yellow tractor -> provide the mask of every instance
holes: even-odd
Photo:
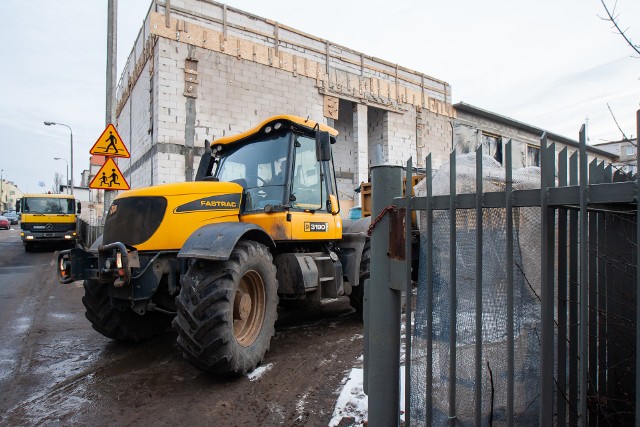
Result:
[[[351,222],[341,220],[331,147],[338,132],[326,125],[294,116],[283,115],[270,118],[244,133],[207,142],[194,182],[177,183],[134,189],[119,194],[109,208],[102,237],[88,250],[77,248],[61,252],[58,258],[58,279],[62,284],[84,279],[86,316],[95,330],[112,339],[137,342],[166,330],[172,323],[178,334],[178,343],[186,359],[200,369],[217,374],[243,374],[254,369],[263,359],[273,335],[278,306],[304,306],[320,304],[322,299],[348,295],[357,311],[362,311],[363,283],[369,274],[369,244],[365,233],[370,219]]]

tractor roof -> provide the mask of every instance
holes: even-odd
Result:
[[[280,121],[285,121],[298,127],[303,127],[312,130],[317,124],[320,130],[329,132],[332,137],[336,137],[338,135],[338,131],[324,124],[300,117],[291,115],[277,115],[279,116],[274,116],[267,119],[258,125],[237,135],[223,137],[213,141],[210,145],[225,145],[234,143],[259,133],[268,125]]]

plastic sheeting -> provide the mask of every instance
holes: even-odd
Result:
[[[490,419],[498,423],[506,422],[507,387],[507,268],[513,268],[514,276],[514,420],[517,424],[528,425],[537,423],[540,385],[540,232],[540,208],[514,208],[514,266],[506,266],[506,209],[493,208],[483,209],[482,322],[482,383],[477,385],[475,380],[476,276],[476,227],[475,210],[456,210],[456,254],[450,254],[449,211],[433,211],[433,345],[432,350],[433,364],[432,425],[442,425],[448,422],[449,407],[448,403],[450,351],[450,260],[456,263],[457,294],[456,325],[456,425],[474,425],[476,387],[482,387],[482,423],[488,425]],[[413,425],[426,425],[426,358],[428,350],[426,339],[427,324],[426,301],[426,240],[424,211],[420,214],[421,239],[419,276],[412,338],[411,393],[411,416]],[[456,163],[457,194],[476,193],[475,152],[467,155],[458,155]],[[505,169],[491,157],[483,157],[483,186],[485,192],[505,191]],[[540,168],[524,168],[513,171],[513,190],[540,188]],[[433,196],[449,194],[449,165],[445,163],[433,177]],[[424,180],[415,187],[415,196],[426,196],[426,184]]]

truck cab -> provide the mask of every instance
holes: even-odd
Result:
[[[32,251],[34,245],[38,243],[51,243],[63,246],[74,246],[78,237],[76,221],[76,215],[81,212],[81,204],[70,195],[60,194],[26,194],[16,202],[16,211],[21,214],[21,236],[26,253]]]

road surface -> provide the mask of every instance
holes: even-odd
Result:
[[[138,345],[127,345],[107,339],[93,330],[84,315],[82,282],[62,286],[55,281],[54,252],[50,247],[24,253],[17,225],[11,231],[0,230],[0,394],[0,425],[190,425],[249,426],[292,425],[326,426],[331,418],[338,392],[348,373],[362,353],[362,324],[344,299],[325,305],[316,313],[281,313],[271,347],[261,368],[248,377],[222,378],[203,373],[184,361],[175,343],[176,334],[170,332]]]

